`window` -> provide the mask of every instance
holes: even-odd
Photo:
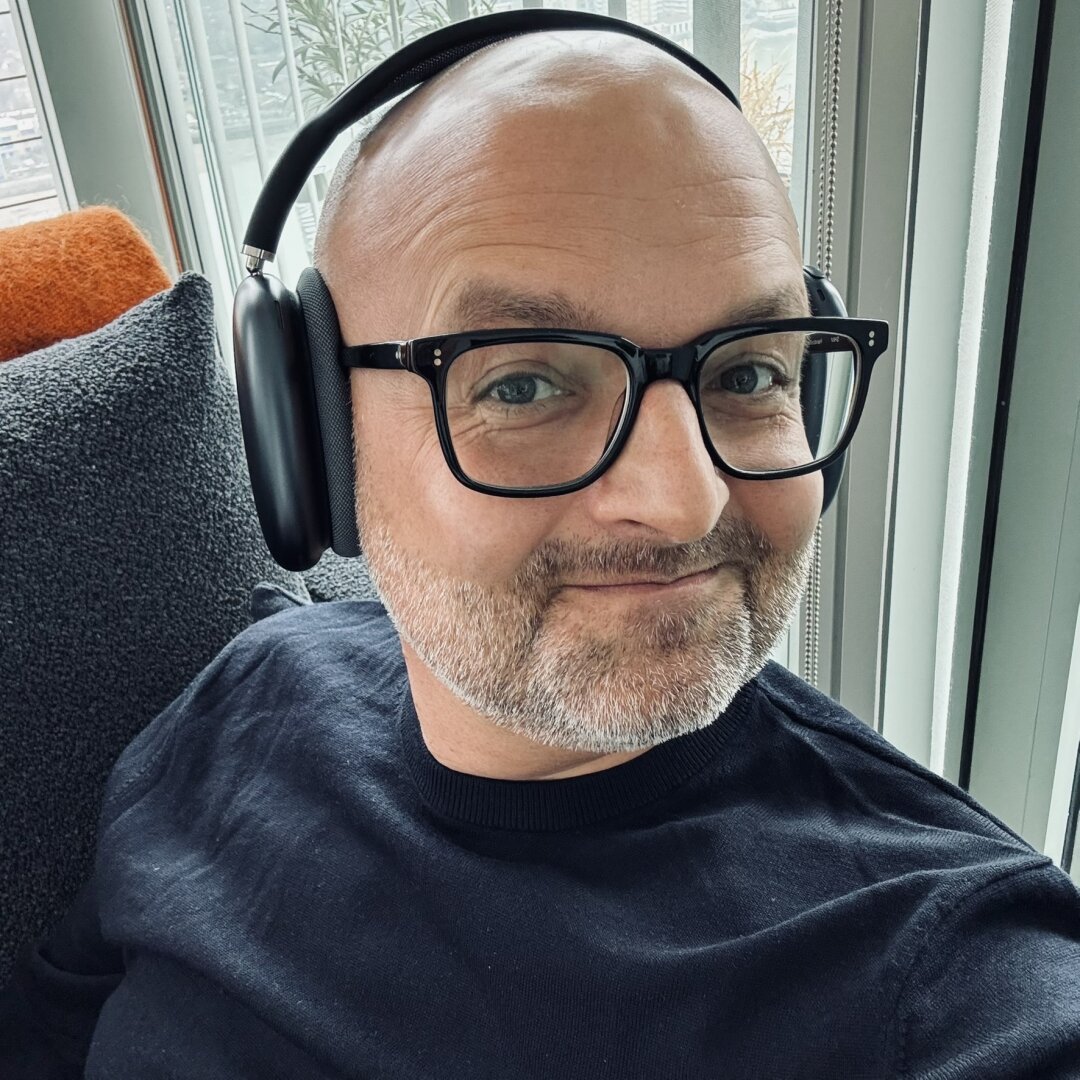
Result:
[[[50,124],[46,93],[38,64],[34,63],[33,43],[27,32],[28,25],[18,5],[0,0],[0,229],[55,215],[69,207],[70,182],[65,184],[61,165],[62,155],[57,144],[54,124]]]

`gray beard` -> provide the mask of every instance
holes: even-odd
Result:
[[[358,526],[372,581],[394,627],[438,681],[489,722],[548,747],[595,754],[641,751],[707,726],[726,710],[741,687],[758,673],[797,609],[809,572],[813,538],[793,553],[778,552],[748,521],[723,522],[707,541],[674,549],[593,554],[583,573],[571,573],[582,554],[557,541],[534,553],[511,582],[498,589],[454,578],[399,548],[379,517],[358,499]],[[669,574],[720,561],[729,563],[715,580],[676,601],[636,598],[618,609],[618,620],[589,616],[587,594],[568,595],[557,588],[567,577],[588,580],[588,570],[606,575],[655,571]]]

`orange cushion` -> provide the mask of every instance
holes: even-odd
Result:
[[[0,362],[100,328],[149,296],[171,287],[170,277],[159,258],[133,222],[115,207],[97,206],[66,213],[50,219],[0,230]]]

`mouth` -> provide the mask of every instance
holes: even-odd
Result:
[[[635,581],[598,585],[568,585],[564,588],[597,594],[662,594],[687,591],[706,586],[717,577],[724,563],[709,569],[668,582],[648,581]]]

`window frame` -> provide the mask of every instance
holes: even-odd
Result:
[[[48,158],[51,173],[56,186],[55,195],[43,198],[57,198],[61,212],[77,205],[69,166],[38,43],[28,9],[28,0],[9,0],[9,11],[24,65],[24,75],[11,77],[14,79],[24,77],[38,118],[42,142]]]

